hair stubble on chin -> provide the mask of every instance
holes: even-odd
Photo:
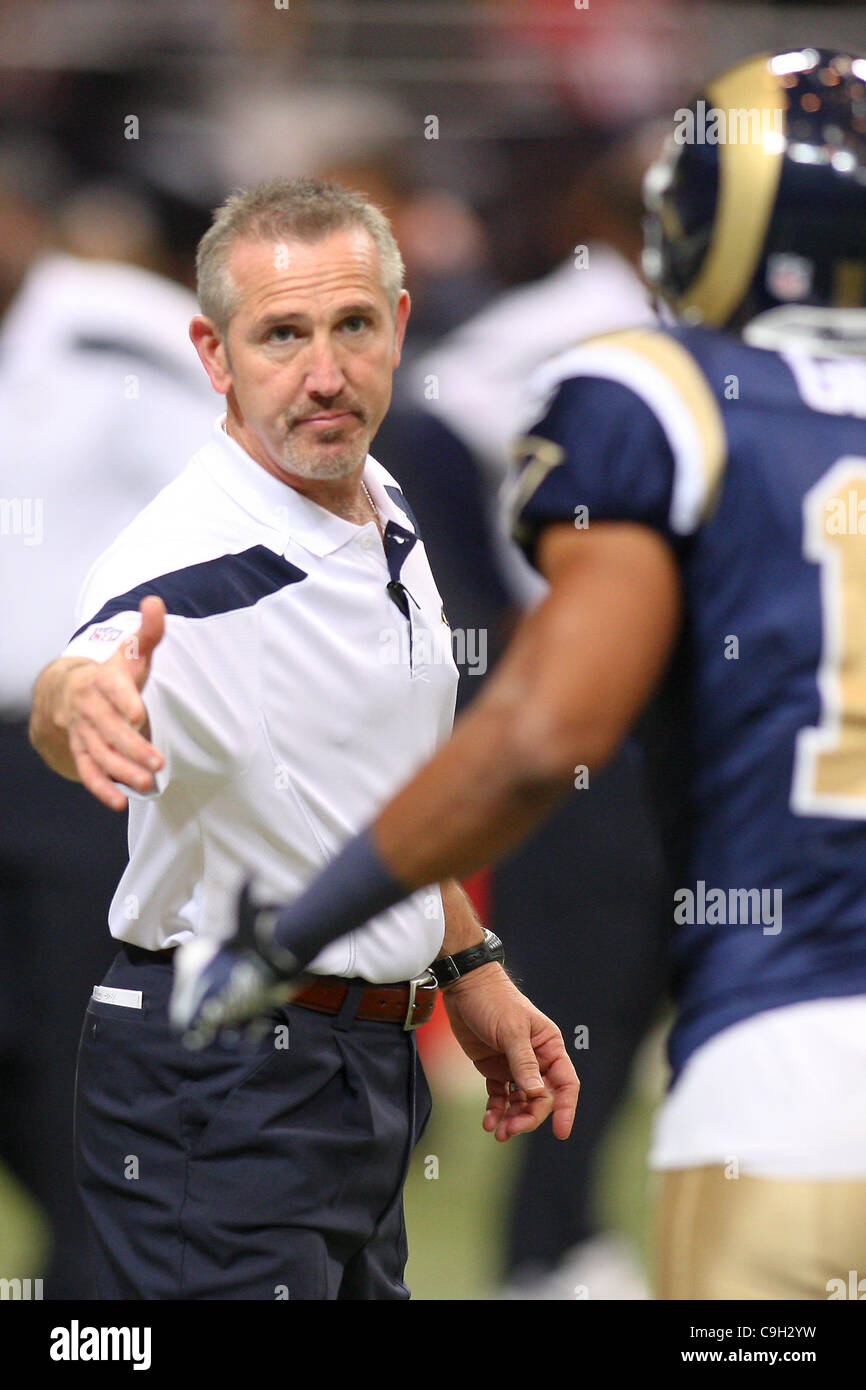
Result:
[[[284,430],[279,455],[282,466],[297,475],[322,479],[343,477],[362,468],[367,455],[370,440],[364,428],[357,443],[347,442],[344,449],[319,453],[313,451],[304,458],[302,438],[303,421],[316,415],[315,403],[311,402],[305,413],[287,412],[284,418]],[[353,402],[340,402],[339,407],[356,417],[362,427],[366,426],[367,414],[360,405]],[[318,433],[318,442],[326,445],[339,442],[339,433],[345,426],[335,425],[333,431],[325,430]]]
[[[362,468],[367,454],[366,447],[344,453],[340,452],[319,459],[311,460],[306,466],[287,436],[280,454],[280,464],[284,470],[297,476],[322,480],[342,478]]]

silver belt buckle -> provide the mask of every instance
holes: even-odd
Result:
[[[431,984],[437,984],[435,977],[428,968],[420,975],[408,981],[409,989],[409,997],[405,1019],[402,1027],[404,1031],[414,1031],[420,1024],[413,1022],[416,994],[419,985]]]

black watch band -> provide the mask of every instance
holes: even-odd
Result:
[[[459,952],[452,956],[444,956],[434,961],[430,968],[440,987],[445,987],[471,971],[487,963],[496,962],[504,965],[505,953],[501,940],[489,929],[484,928],[484,941]]]

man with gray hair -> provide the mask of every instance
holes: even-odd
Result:
[[[388,406],[409,310],[398,250],[384,216],[354,192],[307,180],[275,182],[228,198],[198,249],[200,304],[189,331],[213,388],[227,399],[213,438],[96,562],[78,601],[79,630],[36,684],[30,737],[48,764],[118,811],[129,803],[130,863],[112,903],[108,925],[121,950],[89,1005],[79,1056],[76,1164],[91,1229],[100,1297],[162,1299],[407,1298],[402,1193],[409,1157],[430,1109],[412,1030],[430,1016],[440,982],[454,1033],[488,1083],[484,1127],[500,1141],[537,1127],[550,1113],[560,1138],[570,1132],[578,1086],[559,1030],[514,987],[502,967],[502,944],[481,926],[456,881],[429,886],[320,954],[291,1003],[276,994],[264,1028],[248,1043],[175,1037],[166,1017],[175,948],[230,931],[240,883],[251,871],[258,893],[276,900],[296,895],[450,731],[456,682],[447,626],[411,510],[395,481],[367,451]]]

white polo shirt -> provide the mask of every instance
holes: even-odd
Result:
[[[393,478],[369,455],[363,477],[385,526],[385,546],[374,523],[359,527],[322,508],[266,471],[226,434],[220,419],[213,438],[118,537],[92,568],[77,602],[79,629],[63,653],[106,661],[139,626],[138,601],[147,594],[160,594],[168,610],[165,637],[155,651],[144,695],[154,744],[167,758],[152,794],[129,793],[130,862],[110,907],[111,935],[149,950],[180,943],[204,927],[221,935],[231,931],[237,890],[243,877],[252,873],[258,897],[290,900],[378,810],[450,732],[458,680],[442,605],[408,505]],[[409,978],[421,972],[439,953],[445,927],[438,887],[422,891],[320,952],[311,969],[383,982]],[[394,579],[405,585],[408,620],[386,590]]]

